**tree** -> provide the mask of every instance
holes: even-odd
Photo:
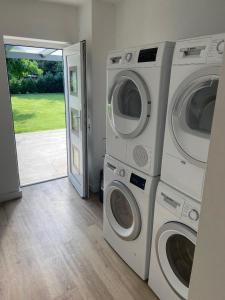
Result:
[[[43,74],[43,70],[38,66],[38,62],[33,60],[25,59],[12,59],[8,58],[7,61],[8,72],[9,78],[10,80],[15,79],[19,80],[19,79],[33,75],[35,75],[39,76]]]
[[[60,61],[38,61],[38,65],[43,71],[43,75],[48,74],[46,73],[50,73],[54,75],[55,75],[59,73],[63,73],[63,63]]]
[[[12,94],[37,93],[43,93],[62,92],[64,91],[63,82],[63,63],[60,61],[38,61],[26,59],[7,59],[7,63],[9,76],[9,80],[10,90]]]

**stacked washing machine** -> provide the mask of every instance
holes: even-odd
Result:
[[[174,47],[174,43],[163,42],[155,44],[119,51],[114,51],[109,54],[107,64],[107,115],[106,154],[104,166],[104,213],[103,228],[104,238],[131,268],[143,279],[147,279],[149,271],[150,248],[152,230],[155,196],[160,174],[167,104],[171,66]]]
[[[214,109],[224,49],[225,34],[216,35],[177,41],[175,48],[171,72],[171,77],[168,104],[162,162],[161,181],[158,186],[155,205],[151,252],[149,279],[149,285],[161,300],[169,300],[188,299],[188,293],[197,234],[200,210],[208,153]]]

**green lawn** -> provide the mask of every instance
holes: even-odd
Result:
[[[65,113],[64,94],[58,93],[53,93],[49,94],[30,94],[12,95],[12,105],[14,122],[15,133],[30,132],[48,130],[56,129],[65,128]]]

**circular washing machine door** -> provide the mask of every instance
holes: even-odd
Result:
[[[156,239],[156,250],[159,264],[164,275],[169,284],[178,296],[182,297],[182,299],[188,299],[188,291],[189,287],[193,261],[196,243],[197,235],[195,231],[185,225],[178,223],[172,222],[166,224],[162,226],[158,232]]]
[[[219,67],[208,67],[194,73],[181,83],[174,96],[171,107],[169,117],[170,127],[173,139],[177,148],[186,159],[197,165],[204,166],[207,161],[214,110],[216,98],[219,79]]]
[[[125,185],[118,181],[113,181],[106,189],[106,194],[105,209],[106,215],[111,226],[115,233],[121,238],[125,240],[135,240],[139,235],[141,228],[141,217],[138,205],[133,195],[129,189]]]
[[[108,103],[108,113],[111,124],[114,129],[118,135],[124,138],[133,138],[139,135],[143,130],[147,124],[149,118],[150,112],[150,98],[147,86],[142,78],[136,72],[129,70],[124,70],[117,75],[115,79],[115,83],[109,96]]]

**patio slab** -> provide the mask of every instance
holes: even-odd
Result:
[[[66,129],[60,129],[58,130],[54,130],[37,132],[16,134],[16,139],[18,160],[20,179],[21,186],[59,178],[67,175],[67,161],[66,138]]]

